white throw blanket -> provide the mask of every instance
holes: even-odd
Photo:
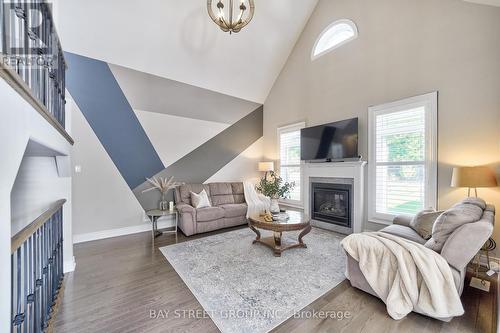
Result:
[[[345,251],[358,262],[361,271],[376,294],[385,302],[389,315],[394,319],[398,320],[403,318],[412,311],[436,318],[448,318],[462,315],[464,311],[452,274],[451,269],[445,259],[435,252],[417,243],[383,232],[367,232],[348,236],[340,243]]]
[[[248,206],[247,213],[246,217],[249,218],[250,215],[258,214],[265,210],[269,210],[270,206],[270,198],[256,192],[255,185],[249,182],[244,182],[244,192],[245,200]]]

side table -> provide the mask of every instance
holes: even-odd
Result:
[[[155,238],[165,233],[173,233],[177,234],[178,222],[178,211],[174,208],[175,209],[171,211],[169,210],[164,210],[166,211],[156,209],[147,211],[146,213],[150,220],[151,220],[152,226],[152,237],[153,243]],[[174,216],[175,218],[175,226],[174,224],[175,229],[171,231],[161,231],[163,232],[158,231],[158,229],[157,222],[160,217],[164,217],[166,216]]]

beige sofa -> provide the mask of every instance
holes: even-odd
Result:
[[[467,265],[474,257],[492,234],[494,225],[495,215],[495,207],[487,204],[483,211],[481,218],[475,222],[467,223],[459,227],[451,233],[446,240],[443,247],[440,252],[440,255],[445,258],[451,268],[457,290],[461,294],[463,290]],[[408,216],[399,216],[394,219],[393,224],[380,230],[418,243],[424,245],[427,241],[409,227],[412,218]],[[346,275],[353,286],[375,296],[378,296],[370,286],[360,270],[358,262],[347,254],[347,262]],[[464,203],[459,203],[453,207],[458,208]]]
[[[245,201],[243,189],[243,183],[211,183],[209,184],[187,184],[176,187],[175,194],[176,207],[179,212],[179,227],[186,236],[187,236],[245,224],[247,223],[246,215],[247,211],[247,205]],[[199,193],[204,189],[208,195],[212,207],[196,209],[191,205],[191,192]]]

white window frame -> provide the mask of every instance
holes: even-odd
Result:
[[[359,35],[357,25],[352,20],[348,19],[341,19],[332,23],[325,28],[320,34],[316,40],[312,49],[311,54],[311,60],[313,61],[319,58],[324,55],[329,53],[338,48],[353,40],[357,39]],[[325,34],[337,24],[347,24],[352,28],[354,32],[354,36],[351,37],[317,54],[315,54],[316,49],[320,41]]]
[[[307,126],[305,122],[297,123],[277,128],[277,145],[278,153],[277,170],[280,174],[281,164],[281,134],[290,132],[299,131]],[[283,165],[289,167],[300,167],[300,183],[298,184],[300,187],[300,200],[280,199],[279,202],[284,205],[293,207],[302,208],[303,206],[304,193],[303,184],[303,161],[300,161],[299,165],[292,164],[290,165]]]
[[[425,197],[424,208],[437,208],[437,163],[438,157],[437,153],[438,141],[438,117],[437,110],[438,92],[430,93],[397,101],[376,106],[369,107],[369,145],[368,184],[369,188],[368,199],[368,220],[371,222],[388,225],[392,224],[395,215],[376,212],[376,128],[376,116],[421,107],[425,107],[426,113],[425,119],[426,123],[425,143],[426,147],[425,166]]]

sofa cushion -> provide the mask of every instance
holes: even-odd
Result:
[[[432,235],[432,231],[433,225],[437,218],[443,213],[442,211],[426,210],[422,210],[415,215],[412,219],[409,226],[415,231],[423,238],[426,240],[430,239]]]
[[[234,199],[234,203],[237,204],[245,203],[244,190],[244,188],[243,183],[239,182],[240,183],[233,183],[231,184],[232,188],[232,191]]]
[[[243,216],[246,216],[247,210],[247,204],[225,204],[227,205],[223,205],[219,206],[219,207],[224,209],[225,213],[225,217],[228,218]]]
[[[196,211],[197,221],[200,222],[205,222],[212,221],[224,218],[225,210],[219,207],[207,207],[205,208],[197,209]]]
[[[386,227],[381,230],[380,231],[384,232],[404,238],[418,243],[421,244],[425,244],[426,240],[421,237],[418,233],[411,228],[406,226],[398,225],[394,224]]]
[[[475,222],[481,219],[483,212],[482,205],[478,204],[479,201],[475,201],[471,202],[470,197],[462,202],[445,211],[444,213],[440,215],[434,224],[432,231],[432,237],[426,242],[425,246],[437,252],[440,252],[449,236],[458,228],[465,224]],[[486,207],[485,203],[483,207]]]
[[[218,206],[228,204],[235,204],[234,200],[231,183],[209,183],[210,190],[210,194],[212,201],[213,206]]]
[[[210,197],[211,196],[210,189],[208,185],[200,184],[185,184],[178,187],[179,192],[182,202],[187,203],[185,204],[191,205],[191,197],[190,192],[199,193],[203,190],[205,190],[209,198],[210,203],[212,204]]]

